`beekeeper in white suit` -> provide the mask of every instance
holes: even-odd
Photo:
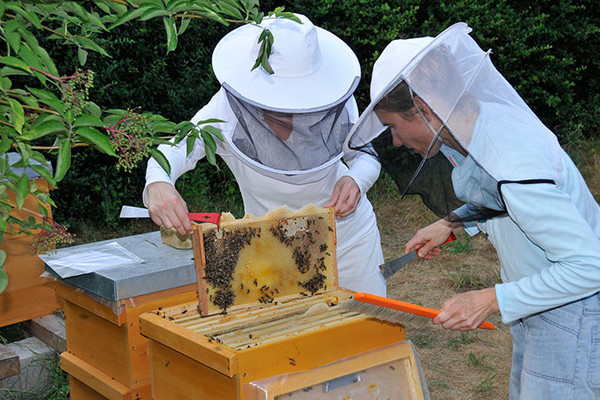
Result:
[[[358,114],[353,93],[360,79],[360,67],[356,56],[344,42],[330,32],[314,26],[304,15],[297,15],[303,24],[287,19],[265,18],[260,26],[244,25],[227,34],[217,45],[213,54],[213,66],[215,74],[222,86],[215,96],[193,117],[192,122],[216,118],[226,122],[211,124],[221,131],[225,141],[217,141],[216,153],[224,160],[235,176],[242,195],[246,213],[258,216],[283,205],[298,209],[309,203],[324,207],[334,207],[337,220],[337,262],[340,287],[382,295],[386,292],[385,280],[377,267],[384,261],[374,211],[365,194],[379,176],[380,164],[376,159],[362,152],[343,150],[343,143]],[[175,146],[161,145],[160,149],[169,161],[172,170],[169,176],[153,159],[148,162],[144,200],[154,222],[167,228],[173,227],[183,234],[193,229],[186,215],[187,206],[173,186],[177,178],[194,167],[205,155],[204,142],[197,140],[190,154],[186,156],[186,143]],[[263,30],[264,26],[273,34],[274,42],[269,60],[274,74],[267,73],[262,68],[252,69],[259,51],[258,39]]]
[[[448,329],[472,330],[492,313],[501,312],[503,322],[510,324],[513,338],[513,359],[510,384],[510,400],[585,400],[600,399],[600,209],[581,175],[552,132],[546,128],[491,63],[490,52],[483,52],[469,35],[470,29],[465,23],[457,23],[434,38],[398,40],[389,44],[374,65],[371,92],[372,102],[349,135],[348,148],[356,148],[370,142],[389,127],[398,152],[410,147],[423,157],[422,165],[413,173],[415,179],[427,169],[422,167],[441,150],[453,168],[451,177],[456,197],[466,203],[446,217],[419,231],[404,247],[408,250],[423,245],[418,254],[424,255],[444,242],[454,228],[463,226],[471,233],[484,232],[497,250],[501,266],[502,283],[492,288],[458,294],[442,305],[442,312],[433,321]]]

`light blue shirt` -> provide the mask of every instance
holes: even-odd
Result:
[[[484,228],[496,250],[500,261],[503,283],[495,285],[496,294],[503,321],[506,323],[592,295],[600,290],[600,208],[594,199],[577,168],[566,153],[562,150],[561,184],[541,183],[505,183],[501,185],[502,198],[506,207],[507,215],[486,220]],[[467,182],[465,168],[475,171],[480,168],[470,157],[466,159],[456,151],[444,149],[444,153],[455,165],[452,180],[460,200],[469,201],[471,196],[482,196],[464,189]],[[467,223],[465,227],[471,235],[478,231],[477,222]],[[470,175],[469,186],[476,177],[490,177],[483,170]],[[490,184],[483,179],[483,185]]]

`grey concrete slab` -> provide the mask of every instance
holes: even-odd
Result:
[[[54,366],[57,362],[57,352],[35,337],[31,337],[5,345],[17,354],[20,364],[20,373],[15,375],[0,379],[0,398],[15,399],[39,399],[39,394],[46,391],[51,383],[51,372]]]

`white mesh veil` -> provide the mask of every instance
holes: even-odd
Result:
[[[410,169],[411,179],[395,179],[403,193],[416,193],[438,199],[442,215],[457,205],[456,197],[467,204],[452,215],[464,221],[479,219],[506,212],[498,189],[503,182],[520,182],[539,181],[560,183],[560,147],[556,138],[540,121],[511,86],[495,68],[490,59],[490,52],[484,52],[469,35],[470,29],[465,23],[457,23],[444,31],[433,40],[427,40],[410,60],[400,60],[393,47],[404,44],[392,42],[381,55],[378,63],[385,64],[387,70],[396,65],[395,76],[377,76],[377,64],[373,73],[373,80],[388,82],[379,93],[372,94],[372,101],[349,135],[346,145],[354,150],[372,142],[381,154],[394,154],[395,161],[381,159],[383,166]],[[449,193],[447,184],[441,184],[450,178],[451,165],[440,158],[442,152],[450,162],[462,156],[443,145],[440,153],[424,155],[425,161],[416,166],[414,154],[410,163],[405,161],[411,157],[397,154],[407,149],[402,147],[391,153],[383,137],[377,137],[387,128],[380,123],[374,111],[379,102],[404,88],[413,96],[419,96],[439,118],[453,137],[469,155],[451,173],[455,193]],[[432,183],[430,173],[442,177]]]

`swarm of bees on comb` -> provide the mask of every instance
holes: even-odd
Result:
[[[238,220],[222,221],[219,228],[203,229],[204,269],[204,276],[209,303],[223,312],[234,305],[256,302],[266,304],[274,302],[280,296],[294,294],[308,296],[325,291],[336,283],[335,260],[335,231],[332,227],[333,219],[330,211],[314,206],[310,206],[298,211],[293,211],[286,207],[271,211],[265,217],[248,217]]]

